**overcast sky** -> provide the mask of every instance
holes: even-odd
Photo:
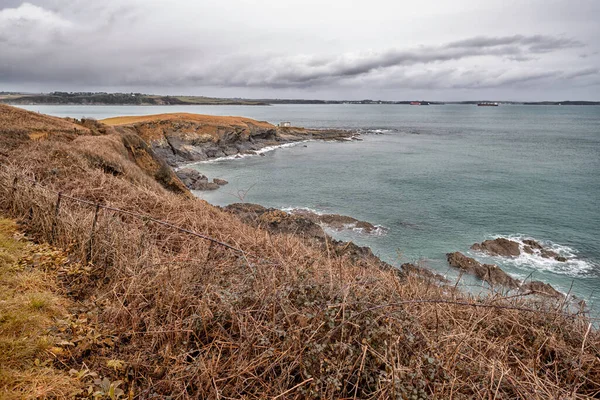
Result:
[[[362,1],[340,0],[49,0],[0,0],[0,91],[130,91],[164,94],[189,94],[229,97],[409,100],[413,99],[452,100],[481,99],[516,100],[600,100],[600,0],[374,0]]]

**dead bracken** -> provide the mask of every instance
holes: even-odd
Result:
[[[246,224],[238,217],[190,196],[176,176],[139,137],[126,139],[120,132],[98,123],[84,128],[79,120],[65,128],[62,121],[0,105],[0,120],[20,120],[17,132],[0,125],[0,212],[5,216],[20,220],[20,229],[33,243],[49,242],[64,255],[59,268],[47,268],[48,277],[56,282],[47,290],[70,304],[41,328],[64,338],[52,343],[53,353],[39,352],[37,359],[56,376],[72,383],[82,397],[113,398],[243,398],[247,399],[354,398],[525,398],[540,399],[596,397],[600,392],[600,335],[586,315],[565,312],[561,300],[495,294],[477,300],[441,282],[385,267],[372,258],[338,251],[327,239],[314,243],[291,232],[271,232],[263,226]],[[38,380],[34,356],[28,369],[51,397],[64,397],[57,380]],[[279,224],[287,217],[273,213],[265,216],[262,225]],[[9,380],[3,380],[1,389],[8,393],[20,390]],[[33,138],[26,135],[42,125],[46,136]],[[46,269],[40,262],[25,262],[29,271]],[[0,333],[6,324],[4,303],[0,303]],[[31,303],[37,311],[45,309],[42,296]],[[188,232],[205,235],[216,241],[206,240]],[[63,196],[57,213],[58,191]],[[230,245],[239,252],[220,245],[214,241]],[[131,150],[133,139],[142,141]]]

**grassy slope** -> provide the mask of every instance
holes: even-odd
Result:
[[[65,371],[56,368],[53,363],[64,350],[59,345],[63,340],[54,333],[58,330],[56,320],[68,318],[66,307],[70,302],[59,294],[55,274],[52,270],[61,265],[66,257],[63,253],[45,246],[35,245],[18,237],[15,221],[0,218],[0,366],[0,398],[68,398],[81,388],[80,382],[73,378]]]
[[[357,262],[329,251],[325,252],[290,234],[272,235],[259,228],[253,228],[202,201],[173,194],[133,163],[120,135],[109,133],[100,136],[82,135],[68,142],[49,137],[39,140],[24,139],[16,148],[0,149],[0,158],[13,164],[0,172],[0,209],[20,218],[32,217],[25,227],[34,238],[49,240],[56,195],[24,183],[12,192],[13,176],[23,170],[45,185],[68,194],[137,212],[146,213],[237,246],[247,252],[246,258],[201,240],[136,219],[103,212],[98,221],[91,268],[78,295],[95,303],[98,321],[114,333],[115,344],[89,362],[96,371],[106,367],[106,359],[121,360],[123,373],[130,378],[127,388],[141,394],[174,395],[180,398],[322,398],[584,398],[600,391],[600,335],[589,327],[586,318],[522,311],[518,309],[466,307],[451,302],[472,302],[466,295],[425,280],[402,276],[368,262]],[[65,202],[58,220],[57,243],[70,249],[71,257],[78,258],[87,251],[93,209]],[[551,312],[556,305],[538,303],[526,298],[502,299],[500,295],[480,301],[488,304],[539,308]],[[424,299],[436,299],[447,303],[420,302]]]
[[[171,113],[167,114],[160,114],[144,116],[129,116],[110,118],[100,121],[108,126],[131,125],[145,122],[168,121],[189,121],[215,125],[246,126],[250,124],[261,127],[268,128],[274,128],[276,127],[266,122],[264,122],[242,117],[220,116],[203,115],[199,114],[183,113]]]

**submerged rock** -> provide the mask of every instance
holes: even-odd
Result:
[[[466,256],[459,252],[447,253],[447,259],[450,266],[471,274],[488,283],[492,286],[496,286],[501,285],[511,289],[519,287],[520,283],[519,281],[513,278],[497,266],[492,264],[482,264],[472,258]]]

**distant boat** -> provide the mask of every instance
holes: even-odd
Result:
[[[496,107],[500,104],[493,102],[483,102],[481,103],[476,104],[479,106],[493,107]]]
[[[424,105],[429,105],[429,103],[425,101],[412,101],[411,100],[410,105],[415,105],[419,106]]]

